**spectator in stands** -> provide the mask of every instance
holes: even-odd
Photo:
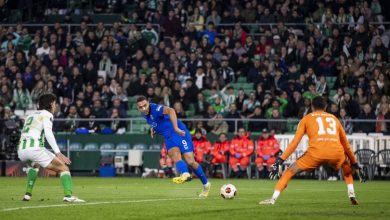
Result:
[[[222,133],[227,133],[229,128],[229,126],[225,120],[224,119],[223,115],[218,113],[211,119],[213,120],[209,120],[207,124],[210,129],[210,132],[216,135],[218,135]]]
[[[283,114],[285,109],[288,104],[288,100],[282,97],[276,97],[276,99],[272,101],[271,107],[267,109],[266,114],[265,112],[265,117],[267,118],[271,118],[272,116],[272,112],[274,109],[278,109],[282,116]]]
[[[186,118],[187,118],[186,115],[186,114],[183,107],[182,102],[178,101],[176,101],[173,105],[173,109],[175,110],[176,114],[179,119]]]
[[[302,118],[308,114],[312,112],[311,105],[311,100],[307,98],[304,98],[304,105],[300,107],[299,111],[298,112],[298,118]]]
[[[12,95],[11,90],[9,88],[7,84],[3,84],[1,87],[0,94],[0,104],[4,105],[11,104],[13,96],[12,98]]]
[[[78,112],[77,114],[77,109],[75,105],[71,105],[69,108],[68,113],[66,117],[66,120],[64,124],[64,131],[73,131],[77,128],[78,128],[79,121],[75,120],[76,119],[80,118]]]
[[[264,165],[266,165],[268,172],[272,168],[272,164],[276,162],[277,156],[280,150],[280,147],[278,142],[272,133],[271,135],[267,128],[263,128],[262,133],[259,138],[257,142],[256,153],[256,158],[255,162],[258,170],[260,172],[264,169]]]
[[[119,134],[124,134],[126,130],[126,125],[125,121],[121,120],[120,112],[118,108],[113,108],[111,112],[111,116],[110,117],[111,121],[110,123],[110,127],[114,133]]]
[[[267,127],[267,122],[265,121],[257,121],[249,120],[248,129],[249,131],[254,132],[259,132],[263,129]],[[260,106],[256,106],[254,112],[246,117],[248,117],[248,119],[261,119],[265,120],[265,118],[262,113],[262,109]]]
[[[237,107],[235,103],[233,103],[230,105],[229,112],[225,115],[225,119],[240,119],[244,117],[238,112]],[[232,120],[228,120],[230,121],[226,121],[228,125],[228,132],[235,132],[236,130],[236,122]],[[238,121],[237,124],[237,128],[242,127],[242,121]]]
[[[216,95],[214,99],[214,101],[212,105],[211,105],[214,109],[216,113],[218,113],[223,114],[225,110],[225,104],[222,100],[220,96]]]
[[[229,66],[229,61],[227,56],[222,56],[221,61],[221,67],[217,69],[217,73],[219,77],[220,77],[224,80],[225,84],[236,81],[235,80],[235,75],[234,70],[230,67]]]
[[[232,139],[231,144],[229,151],[230,155],[229,164],[233,171],[233,176],[237,178],[247,175],[245,174],[246,169],[250,162],[250,158],[254,151],[254,144],[253,140],[251,140],[248,133],[246,133],[244,128],[239,128],[237,135]]]
[[[282,121],[269,121],[268,124],[268,129],[274,133],[279,133],[277,134],[284,133],[286,130],[286,122]],[[272,115],[271,119],[279,120],[283,120],[284,119],[281,115],[279,109],[273,109],[272,111]]]
[[[340,117],[339,109],[337,104],[335,103],[331,103],[329,107],[328,105],[328,109],[327,112],[328,112],[336,116],[336,117]]]
[[[348,93],[347,92],[344,96],[344,97],[343,101],[342,99],[340,104],[343,109],[344,107],[346,111],[351,118],[355,118],[359,116],[360,112],[360,107],[358,103],[354,100],[352,99],[350,94]]]
[[[257,100],[254,92],[251,92],[248,98],[244,100],[242,109],[241,113],[246,116],[252,113],[253,113],[254,110],[256,106],[260,106],[260,102]]]
[[[303,93],[303,97],[308,99],[311,100],[315,97],[318,96],[317,91],[316,93],[316,88],[314,83],[310,83],[308,86],[308,90],[307,91]]]
[[[99,131],[100,129],[98,122],[94,120],[96,117],[97,116],[93,115],[91,108],[87,107],[84,107],[82,114],[80,118],[85,119],[92,119],[89,121],[80,121],[79,125],[80,129],[82,127],[88,129],[89,132],[91,133],[95,133]]]
[[[389,104],[383,104],[381,105],[380,106],[380,110],[377,116],[376,120],[377,119],[375,132],[379,133],[388,134],[390,130],[390,128],[388,127],[387,127],[389,123],[387,123],[380,120],[386,120],[384,119],[389,118],[390,111],[389,110]]]
[[[205,114],[207,109],[210,104],[209,103],[205,101],[203,93],[199,92],[197,95],[197,102],[195,102],[195,115],[203,115]]]
[[[290,117],[294,118],[298,117],[298,115],[300,107],[304,105],[304,102],[302,98],[302,94],[298,91],[294,91],[293,94],[292,98],[288,101],[288,104],[286,108],[285,115],[287,118]]]
[[[247,93],[246,95],[243,89],[240,89],[238,93],[238,95],[236,99],[236,103],[235,103],[237,108],[240,114],[241,112],[242,114],[242,111],[244,103],[245,100],[248,99]]]
[[[58,132],[63,131],[64,127],[64,121],[54,120],[53,123],[53,131]],[[54,118],[57,119],[63,119],[64,117],[63,113],[61,112],[61,108],[59,104],[57,102],[56,105],[55,112],[53,114]]]
[[[41,79],[40,81],[38,81],[36,85],[32,91],[31,94],[31,98],[33,104],[38,103],[38,100],[40,96],[46,92],[44,83]]]
[[[353,124],[351,121],[347,121],[352,119],[351,118],[347,113],[346,109],[341,107],[339,115],[339,119],[347,135],[348,134],[352,134],[353,130]]]
[[[355,128],[356,130],[354,131],[359,132],[368,133],[375,132],[375,122],[357,122]],[[363,111],[362,111],[357,119],[370,120],[374,121],[376,118],[375,114],[372,110],[372,107],[369,105],[371,104],[366,103],[363,108]]]
[[[16,87],[13,92],[13,98],[14,108],[18,110],[25,110],[33,108],[32,103],[33,105],[30,93],[24,86],[24,84],[22,80],[17,80],[16,85]]]

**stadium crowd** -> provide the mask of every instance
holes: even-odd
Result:
[[[135,117],[131,113],[135,106],[131,99],[138,95],[146,95],[151,101],[173,107],[179,118],[203,118],[212,120],[187,122],[191,130],[200,129],[202,133],[211,132],[217,135],[235,131],[234,122],[223,120],[236,118],[269,119],[301,118],[310,112],[310,100],[317,95],[327,96],[329,104],[328,110],[342,119],[373,119],[378,121],[369,123],[342,121],[347,132],[390,132],[390,123],[381,122],[380,119],[390,119],[389,104],[390,86],[389,49],[389,35],[383,22],[384,9],[378,0],[366,1],[331,0],[325,1],[290,0],[238,1],[173,1],[137,1],[135,10],[123,13],[122,20],[109,25],[94,21],[85,15],[79,26],[69,31],[63,24],[71,22],[68,15],[63,22],[36,28],[28,27],[21,24],[9,26],[5,24],[0,25],[0,118],[7,120],[15,116],[16,110],[35,109],[38,97],[45,92],[54,92],[59,98],[58,110],[54,117],[72,119],[55,123],[55,131],[72,131],[81,127],[98,132],[106,126],[116,132],[123,133],[129,126],[120,118]],[[249,121],[248,131],[260,132],[264,127],[275,133],[288,132],[285,121]],[[76,121],[77,118],[112,118],[111,122]]]

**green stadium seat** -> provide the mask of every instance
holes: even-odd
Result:
[[[329,97],[332,98],[333,98],[333,97],[337,92],[337,90],[333,90],[333,89],[329,91]]]
[[[189,106],[189,111],[195,111],[195,107],[193,103],[192,102]]]
[[[148,129],[147,128],[147,124],[145,123],[141,124],[135,123],[133,123],[133,125],[132,129],[133,133],[146,134]]]
[[[76,142],[72,142],[74,143],[71,143],[69,147],[71,151],[72,150],[82,150],[82,148],[83,148],[81,143]]]
[[[116,150],[129,150],[131,148],[130,144],[126,143],[120,143],[116,146]],[[116,152],[116,156],[127,156],[128,154],[128,152]]]
[[[100,150],[112,150],[114,149],[114,145],[113,143],[105,142],[107,143],[102,143],[100,146]],[[101,155],[104,156],[114,156],[114,152],[101,152]]]
[[[137,143],[136,145],[135,143],[132,149],[137,150],[146,150],[147,148],[147,146],[145,144],[141,143]]]
[[[98,150],[99,148],[97,143],[91,142],[90,143],[86,143],[84,147],[84,150]]]
[[[351,95],[352,97],[354,95],[355,91],[355,89],[351,88],[347,88],[346,87],[345,92]]]
[[[128,116],[131,117],[140,117],[140,114],[138,110],[134,109],[127,111]]]
[[[187,110],[189,111],[185,111],[186,116],[189,117],[193,117],[195,115],[195,111],[191,110]]]
[[[289,133],[295,133],[298,123],[299,123],[299,119],[297,118],[288,118],[286,126],[288,134]]]
[[[162,148],[163,147],[159,144],[152,144],[149,146],[149,150],[161,150]]]
[[[139,96],[128,96],[128,102],[131,103],[135,103],[138,97]]]
[[[238,77],[237,82],[238,83],[247,83],[247,78],[245,77]]]
[[[254,84],[252,83],[243,83],[245,84],[241,84],[243,85],[243,89],[246,90],[250,89],[251,90],[255,89],[254,88]]]
[[[326,81],[328,86],[329,86],[330,89],[333,89],[336,81],[337,79],[337,77],[326,77]]]
[[[100,149],[103,150],[110,150],[114,149],[114,144],[109,142],[104,142],[106,143],[102,143],[100,146]]]

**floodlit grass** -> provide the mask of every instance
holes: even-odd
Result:
[[[31,220],[38,219],[106,219],[204,219],[309,219],[313,220],[326,219],[390,219],[390,182],[376,181],[365,183],[355,183],[355,188],[360,206],[351,206],[347,197],[346,186],[342,181],[333,182],[304,180],[293,180],[274,206],[259,206],[258,202],[271,196],[275,182],[266,180],[230,180],[212,179],[212,191],[208,199],[198,199],[197,194],[201,188],[201,184],[197,179],[179,186],[166,179],[111,178],[78,177],[74,179],[74,194],[87,201],[87,203],[71,205],[62,203],[62,189],[58,178],[38,178],[35,187],[32,200],[28,202],[22,202],[21,199],[25,189],[25,178],[0,178],[0,220],[25,219]],[[236,198],[232,200],[223,200],[219,194],[219,187],[228,182],[234,184],[238,190]]]

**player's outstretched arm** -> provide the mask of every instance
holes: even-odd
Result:
[[[177,118],[177,116],[174,110],[175,109],[169,108],[171,107],[164,106],[163,114],[167,114],[169,117],[174,129],[176,130],[174,131],[180,135],[180,136],[184,136],[185,134],[185,132],[178,127]]]
[[[286,149],[280,157],[282,160],[286,160],[296,149],[302,138],[306,132],[305,118],[303,118],[298,124],[296,133],[292,141],[291,141]]]

